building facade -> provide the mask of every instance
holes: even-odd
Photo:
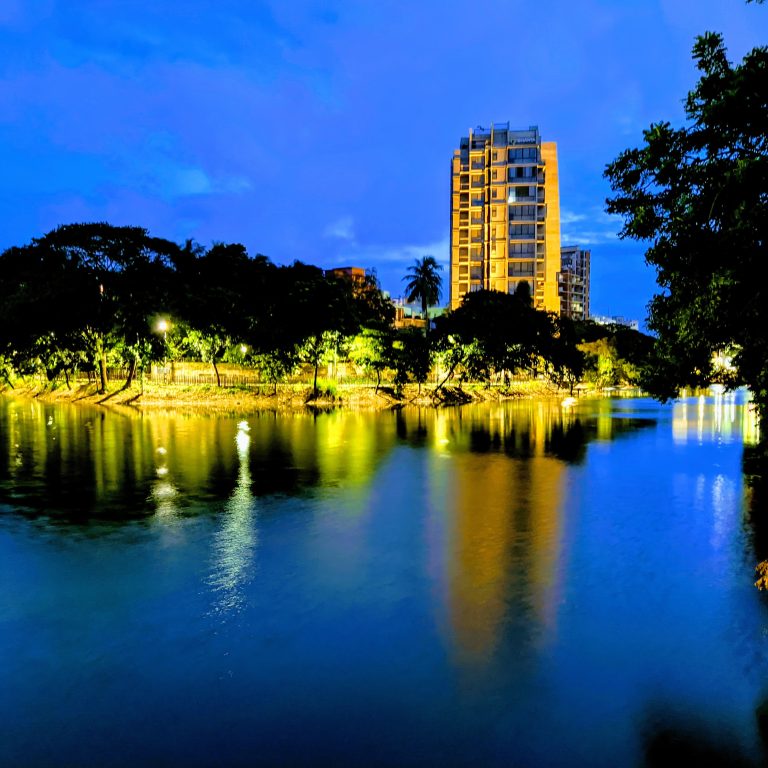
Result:
[[[479,127],[460,140],[460,148],[454,151],[451,167],[451,230],[450,308],[455,309],[467,292],[485,289],[513,292],[521,281],[528,281],[536,308],[560,312],[558,277],[560,270],[560,218],[557,150],[555,142],[542,142],[537,126],[524,130],[511,130],[507,122],[487,129]]]
[[[575,320],[587,320],[590,316],[590,266],[591,252],[576,246],[563,246],[561,250],[561,269],[559,277],[560,313]]]

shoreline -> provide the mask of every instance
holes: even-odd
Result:
[[[420,395],[417,385],[406,385],[400,398],[396,397],[390,387],[380,387],[377,393],[374,385],[354,384],[339,384],[334,386],[335,394],[330,397],[322,392],[317,399],[311,399],[312,387],[304,385],[280,385],[276,394],[263,394],[247,388],[221,388],[211,385],[146,384],[142,387],[138,384],[126,389],[117,385],[105,394],[100,394],[95,383],[75,385],[71,388],[20,382],[13,388],[6,386],[0,387],[0,395],[12,398],[35,400],[50,403],[66,403],[114,408],[127,408],[140,412],[165,411],[191,411],[201,413],[257,412],[261,411],[286,412],[338,409],[377,411],[411,407],[432,408],[495,401],[565,397],[569,394],[535,381],[519,383],[516,387],[504,391],[473,384],[461,388],[444,386],[435,397],[433,388],[424,386]]]

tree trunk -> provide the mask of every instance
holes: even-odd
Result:
[[[126,389],[130,388],[134,379],[136,372],[138,364],[138,356],[135,354],[129,366],[128,373],[124,387]]]
[[[215,356],[214,358],[213,356],[211,361],[215,374],[217,383],[217,387],[221,387],[221,380],[218,368],[216,363]]]
[[[425,297],[422,301],[422,306],[423,316],[425,320],[425,337],[428,336],[429,330],[429,326],[428,305]]]
[[[435,394],[442,388],[453,375],[460,361],[458,361],[450,367],[448,372],[443,381],[438,384],[435,390]]]
[[[376,371],[377,379],[375,390],[375,394],[379,394],[378,393],[380,387],[381,377],[381,371],[377,369]]]
[[[106,354],[103,343],[103,340],[100,336],[97,340],[97,355],[99,368],[100,384],[100,394],[106,394],[108,379],[107,372],[107,367]]]
[[[71,388],[68,370],[65,368],[64,370],[65,382],[68,390],[71,390]]]
[[[319,356],[316,360],[314,369],[313,392],[313,397],[316,399],[318,395],[318,389],[317,382],[318,378],[319,360]]]

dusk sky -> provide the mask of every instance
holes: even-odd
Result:
[[[695,36],[707,30],[723,32],[732,61],[768,39],[768,8],[733,0],[607,0],[453,3],[430,0],[347,3],[167,0],[0,0],[0,249],[27,242],[60,224],[95,220],[144,226],[154,235],[177,240],[239,242],[281,264],[298,259],[325,267],[351,265],[377,268],[383,287],[396,296],[402,293],[401,277],[414,258],[431,253],[448,267],[450,156],[470,127],[508,121],[514,129],[538,125],[544,140],[558,142],[563,242],[592,249],[592,312],[641,319],[654,288],[654,273],[644,265],[642,244],[617,241],[618,221],[605,215],[603,168],[623,149],[641,143],[641,131],[655,120],[682,121],[682,98],[697,79],[690,52]]]

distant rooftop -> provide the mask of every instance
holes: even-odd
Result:
[[[503,146],[519,144],[523,145],[540,144],[540,138],[538,126],[531,126],[527,129],[511,129],[509,121],[504,123],[492,123],[490,128],[485,128],[481,125],[469,130],[469,135],[461,139],[460,147],[464,149],[469,148],[470,138],[472,142],[472,148],[480,148],[474,143],[478,140],[483,143],[492,137],[494,146]]]

